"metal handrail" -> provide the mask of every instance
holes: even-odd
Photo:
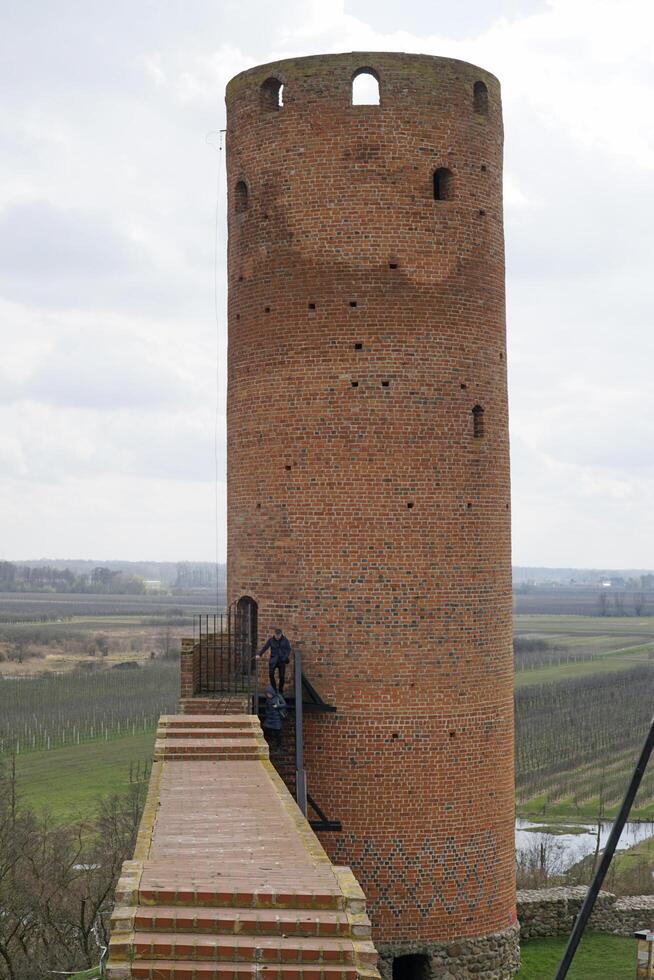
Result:
[[[250,604],[239,602],[234,603],[223,613],[195,615],[193,624],[194,636],[194,656],[198,657],[199,686],[195,694],[220,696],[243,695],[249,697],[250,711],[256,712],[258,704],[258,680],[256,666],[256,612]]]
[[[294,664],[295,723],[296,784],[296,800],[300,809],[305,817],[307,816],[307,797],[306,774],[304,766],[303,741],[303,707],[302,658],[300,645],[296,643],[293,648]]]

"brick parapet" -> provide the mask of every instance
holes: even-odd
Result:
[[[214,980],[215,976],[257,978],[263,968],[272,980],[371,980],[379,980],[376,949],[370,940],[371,931],[363,893],[349,868],[334,867],[270,762],[260,726],[252,715],[203,717],[171,714],[160,718],[155,761],[133,861],[125,862],[117,889],[107,970],[110,980],[143,980],[164,975],[171,980]],[[185,740],[191,749],[180,761],[174,747]],[[249,752],[234,755],[235,737]],[[210,749],[209,759],[201,743]]]
[[[191,697],[198,691],[200,679],[199,674],[200,669],[199,660],[199,647],[193,638],[181,638],[180,667],[180,696],[182,699]]]

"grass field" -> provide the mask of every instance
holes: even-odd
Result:
[[[651,716],[650,692],[654,692],[654,617],[612,616],[540,615],[515,615],[513,637],[522,639],[523,649],[516,659],[524,669],[515,670],[518,767],[517,772],[518,814],[540,820],[595,820],[601,808],[600,793],[606,819],[615,815]],[[651,820],[654,816],[654,767],[649,767],[630,819]],[[530,743],[533,749],[531,761],[525,764],[525,748]],[[561,662],[538,666],[538,662],[550,658]],[[528,646],[530,640],[538,641],[533,650]],[[519,708],[526,701],[529,710]]]
[[[568,976],[569,980],[634,980],[636,969],[636,941],[628,938],[589,933],[584,938],[577,952]],[[563,936],[530,941],[521,945],[522,966],[515,980],[552,980],[565,948],[567,937]]]
[[[124,791],[129,784],[130,764],[140,763],[142,771],[146,760],[151,763],[155,732],[133,736],[90,742],[80,745],[26,753],[17,757],[18,791],[24,802],[39,811],[48,810],[56,822],[67,822],[88,816],[93,812],[98,796]]]
[[[598,673],[620,671],[645,663],[652,663],[654,671],[654,617],[614,617],[551,615],[519,615],[514,615],[514,637],[526,637],[543,640],[553,651],[563,649],[563,653],[557,654],[564,662],[516,670],[515,687],[587,676]],[[544,652],[542,659],[547,662],[548,655]],[[570,662],[564,661],[569,653]]]

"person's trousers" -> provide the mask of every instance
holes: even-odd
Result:
[[[280,693],[283,693],[283,689],[285,681],[285,670],[286,664],[279,661],[275,663],[269,663],[269,677],[270,683],[274,689]],[[279,686],[277,685],[275,677],[275,672],[277,669],[279,676]]]
[[[264,727],[264,733],[270,748],[278,750],[281,750],[282,746],[282,733],[281,729],[276,729]]]

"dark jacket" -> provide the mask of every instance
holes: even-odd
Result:
[[[266,698],[264,718],[262,723],[264,728],[277,730],[281,730],[283,721],[286,716],[286,703],[284,697],[275,691],[271,698]]]
[[[284,634],[278,640],[273,634],[266,642],[259,652],[258,656],[262,656],[267,650],[270,650],[270,665],[274,666],[279,663],[288,663],[290,657],[291,649],[290,642]]]

